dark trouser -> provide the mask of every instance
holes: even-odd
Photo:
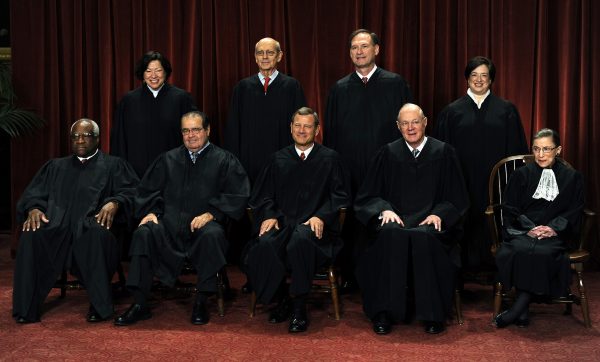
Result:
[[[292,296],[298,296],[305,295],[310,291],[316,268],[322,265],[330,259],[319,246],[327,243],[326,235],[319,241],[308,225],[296,225],[298,226],[285,228],[279,231],[273,230],[261,236],[249,247],[246,259],[246,264],[249,278],[256,293],[258,302],[270,303],[275,295],[279,287],[286,277],[287,268],[291,275],[291,282],[289,292]]]
[[[171,240],[162,224],[155,224],[150,222],[141,226],[134,232],[130,251],[131,261],[127,283],[128,288],[135,294],[140,292],[147,298],[150,294],[153,279],[155,275],[164,285],[173,286],[182,269],[186,257],[197,272],[197,282],[196,287],[199,292],[216,292],[217,288],[216,277],[217,272],[226,264],[225,254],[227,250],[227,242],[222,225],[215,222],[210,222],[200,229],[189,235],[183,243],[179,244],[184,246],[182,250]]]
[[[43,302],[63,270],[71,264],[69,250],[71,246],[73,265],[71,272],[80,279],[85,287],[92,304],[101,317],[106,318],[110,317],[113,312],[112,290],[111,281],[119,262],[119,243],[111,232],[92,221],[79,238],[73,238],[70,232],[60,232],[42,227],[36,231],[24,232],[20,238],[14,276],[13,303],[13,317],[21,316],[31,321],[39,320]]]
[[[387,312],[394,321],[404,320],[406,316],[408,279],[412,274],[414,291],[416,319],[426,321],[434,321],[443,322],[451,310],[456,268],[452,263],[443,245],[435,236],[431,226],[425,226],[406,229],[395,223],[388,223],[379,228],[376,239],[371,242],[359,259],[357,267],[357,278],[362,291],[364,308],[368,317],[372,318],[380,312]]]

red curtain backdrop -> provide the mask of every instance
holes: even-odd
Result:
[[[587,186],[588,204],[596,210],[600,208],[600,187],[598,169],[600,129],[592,120],[600,118],[600,87],[600,70],[600,2],[592,0],[326,0],[168,0],[11,0],[11,37],[14,84],[22,106],[38,111],[49,123],[40,133],[11,142],[12,207],[35,172],[48,158],[69,155],[68,127],[75,120],[84,116],[97,120],[100,124],[102,149],[107,151],[114,107],[123,94],[139,85],[133,74],[134,63],[147,50],[157,50],[169,57],[174,69],[170,82],[189,91],[213,122],[212,141],[219,144],[227,114],[231,92],[236,82],[256,71],[253,55],[254,43],[265,35],[280,40],[285,55],[279,69],[301,81],[310,106],[323,115],[329,89],[335,81],[353,70],[347,46],[349,32],[364,26],[379,34],[382,43],[377,65],[402,75],[408,80],[418,103],[430,118],[430,130],[438,113],[447,104],[465,93],[467,86],[462,72],[467,60],[476,55],[489,56],[498,69],[492,92],[514,102],[519,110],[528,139],[540,127],[556,128],[562,135],[565,158],[584,174]]]

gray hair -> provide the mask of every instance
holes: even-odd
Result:
[[[70,131],[72,134],[74,126],[77,124],[85,121],[91,123],[93,127],[93,133],[95,137],[98,137],[100,134],[100,130],[98,125],[94,120],[87,118],[81,118],[72,124]]]

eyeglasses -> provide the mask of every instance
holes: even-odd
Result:
[[[532,147],[532,151],[535,155],[536,154],[540,153],[540,151],[544,154],[548,154],[550,153],[558,147],[542,147],[542,148],[535,146]]]
[[[254,52],[256,53],[254,54],[259,57],[263,57],[265,54],[269,57],[274,57],[279,52],[270,50],[265,52],[265,51],[262,50]]]
[[[83,140],[89,140],[94,138],[97,136],[93,133],[88,132],[86,133],[80,133],[82,134],[76,133],[72,133],[70,136],[71,140],[75,141],[82,137],[85,139]]]
[[[182,135],[190,135],[188,134],[196,135],[200,133],[200,132],[204,130],[204,128],[182,128],[181,131]]]
[[[414,127],[419,125],[421,124],[423,120],[413,120],[411,121],[404,121],[398,122],[399,126],[402,128],[406,128],[410,125]]]

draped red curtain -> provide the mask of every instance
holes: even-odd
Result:
[[[349,32],[364,26],[380,35],[382,47],[377,64],[406,77],[417,100],[433,123],[437,114],[445,105],[466,92],[463,70],[467,60],[476,55],[487,55],[496,63],[497,71],[493,92],[514,102],[519,109],[527,136],[543,127],[557,128],[562,135],[565,158],[584,174],[587,186],[588,204],[596,210],[600,207],[599,157],[600,128],[592,121],[600,117],[600,90],[593,84],[600,84],[600,3],[593,0],[351,0],[168,0],[11,0],[11,39],[14,84],[22,106],[36,110],[49,122],[42,132],[11,142],[12,207],[35,172],[46,159],[69,154],[68,128],[73,121],[84,116],[97,120],[100,124],[102,149],[107,151],[113,111],[121,96],[140,84],[133,75],[134,62],[147,50],[158,50],[170,58],[174,69],[170,82],[191,92],[200,108],[213,119],[212,142],[220,142],[232,90],[237,81],[256,71],[253,55],[254,42],[267,35],[281,41],[284,56],[280,69],[298,79],[303,86],[309,104],[323,114],[329,89],[335,81],[352,71],[347,44]]]

